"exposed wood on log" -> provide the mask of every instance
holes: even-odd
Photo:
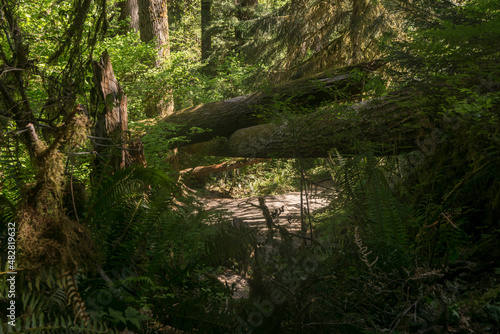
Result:
[[[219,136],[228,137],[237,130],[260,124],[263,120],[256,115],[262,113],[263,107],[270,108],[286,100],[287,106],[299,109],[306,107],[312,108],[317,107],[326,101],[344,101],[351,100],[362,92],[363,82],[360,73],[369,74],[384,65],[384,61],[378,59],[374,61],[331,71],[327,71],[316,75],[295,80],[275,86],[264,92],[259,92],[226,100],[201,105],[185,109],[166,117],[162,121],[182,125],[175,135],[182,136],[187,136],[191,143],[204,142]],[[189,134],[190,128],[200,128],[210,130],[197,134]]]
[[[215,172],[229,171],[240,168],[246,166],[255,164],[267,161],[267,159],[245,159],[240,161],[232,162],[227,162],[206,166],[200,166],[193,168],[191,168],[180,171],[180,175],[186,175],[194,177],[200,177],[209,175]]]
[[[226,140],[219,140],[216,145],[212,142],[204,146],[205,154],[230,157],[271,158],[322,157],[327,157],[332,149],[336,149],[342,154],[357,154],[370,150],[374,151],[380,154],[393,154],[416,149],[419,144],[419,140],[432,130],[426,127],[419,113],[401,105],[406,101],[415,96],[407,93],[389,98],[362,102],[349,107],[321,110],[308,115],[296,117],[285,122],[264,124],[238,130]],[[212,151],[206,150],[207,145]],[[205,145],[197,144],[200,148]]]

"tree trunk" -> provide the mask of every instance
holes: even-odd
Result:
[[[328,157],[331,151],[335,149],[342,154],[357,154],[368,151],[373,151],[380,155],[395,154],[414,150],[430,139],[425,136],[432,131],[423,121],[419,113],[400,106],[415,95],[404,94],[378,100],[361,102],[350,107],[321,110],[308,115],[297,116],[281,123],[272,123],[254,126],[237,130],[227,140],[221,139],[206,143],[191,145],[186,148],[192,153],[201,152],[208,155],[231,157],[268,158]]]
[[[187,137],[189,141],[186,144],[208,141],[218,136],[228,137],[237,130],[257,125],[262,123],[263,118],[258,116],[270,111],[276,114],[285,109],[295,112],[305,108],[314,108],[326,101],[342,101],[351,100],[360,94],[364,83],[360,78],[359,72],[369,73],[381,67],[384,63],[380,59],[371,62],[345,68],[331,72],[325,72],[314,76],[303,78],[275,86],[264,92],[259,92],[222,101],[205,104],[185,109],[165,118],[163,121],[180,125],[175,135]],[[192,134],[191,128],[198,128],[209,130]]]
[[[168,15],[167,0],[138,0],[140,31],[140,37],[143,42],[148,43],[156,39],[157,47],[157,56],[155,62],[155,66],[159,68],[163,66],[166,59],[168,59],[170,55],[169,35],[168,26]],[[174,109],[172,94],[172,90],[166,88],[165,91],[166,100],[158,101],[156,105],[157,112],[153,113],[164,117],[172,113]]]
[[[96,165],[106,164],[109,163],[114,171],[115,170],[134,164],[140,164],[145,165],[144,150],[142,143],[140,139],[127,143],[128,118],[127,109],[127,98],[123,90],[117,81],[114,74],[110,58],[107,52],[104,51],[99,61],[94,61],[93,66],[93,77],[96,93],[96,119],[93,132],[93,144],[98,155]]]
[[[140,37],[143,42],[148,43],[156,39],[158,52],[157,55],[156,62],[157,68],[161,66],[164,59],[168,58],[170,53],[169,42],[168,22],[167,1],[165,0],[144,0],[138,2],[139,15],[140,19]]]
[[[127,0],[118,3],[117,5],[120,9],[120,13],[119,20],[123,21],[130,18],[130,22],[128,28],[125,32],[131,29],[136,30],[134,31],[139,31],[139,21],[138,4],[138,0]]]
[[[201,42],[201,61],[206,60],[209,56],[211,52],[211,33],[209,27],[211,23],[211,12],[212,0],[201,0],[201,35],[202,33]]]
[[[215,155],[234,157],[267,158],[274,157],[284,158],[312,157],[328,157],[333,148],[342,154],[357,154],[369,151],[382,155],[390,155],[415,150],[418,146],[418,139],[423,137],[430,132],[423,126],[414,126],[421,123],[420,115],[415,111],[401,108],[400,104],[412,96],[401,96],[389,99],[370,101],[365,101],[348,108],[337,108],[318,111],[310,115],[301,116],[279,124],[265,124],[238,130],[229,137],[227,144],[219,148]]]
[[[111,155],[111,165],[114,170],[126,167],[127,154],[126,133],[128,127],[127,104],[127,98],[123,90],[116,80],[108,53],[104,52],[99,61],[94,61],[93,66],[95,88],[97,92],[97,99],[96,122],[94,128],[94,136],[97,137],[94,141],[95,150],[98,154],[98,164],[106,163],[107,157]]]

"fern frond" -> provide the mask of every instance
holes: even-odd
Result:
[[[105,324],[96,323],[91,326],[82,326],[73,324],[72,320],[63,316],[57,317],[52,324],[45,324],[43,313],[41,313],[37,318],[34,314],[31,318],[25,320],[24,323],[21,319],[17,318],[15,328],[12,332],[12,327],[6,323],[3,323],[3,319],[0,319],[0,334],[6,333],[21,334],[27,333],[40,334],[58,334],[62,333],[79,334],[103,334],[116,333],[117,331],[109,329]]]
[[[72,306],[75,318],[74,319],[74,323],[77,323],[77,320],[82,320],[85,325],[89,324],[90,316],[86,312],[85,304],[80,295],[77,289],[75,278],[73,274],[69,272],[62,275],[65,282],[66,293],[68,304]]]
[[[221,223],[216,234],[205,242],[205,254],[202,261],[210,265],[218,265],[223,259],[241,259],[248,256],[256,244],[256,231],[249,227],[243,225],[238,227],[228,223]]]
[[[406,224],[400,208],[400,205],[394,197],[392,193],[385,177],[380,170],[374,169],[369,180],[368,190],[366,200],[366,210],[368,218],[372,222],[374,229],[378,230],[379,236],[388,242],[388,244],[392,244],[402,249],[408,249],[409,243],[409,238]]]
[[[370,272],[374,272],[372,268],[377,261],[378,261],[378,257],[376,257],[371,263],[368,258],[368,257],[372,252],[373,251],[368,251],[368,247],[364,246],[361,238],[359,234],[358,227],[355,227],[355,232],[354,237],[355,243],[358,247],[358,250],[360,254],[362,260],[368,268]]]

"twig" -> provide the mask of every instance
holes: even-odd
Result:
[[[79,219],[77,211],[76,206],[74,195],[73,184],[73,171],[74,167],[72,163],[72,172],[70,178],[70,187],[72,199],[73,208],[74,210],[75,216],[78,222],[79,222]]]
[[[406,315],[412,308],[416,306],[419,301],[420,301],[422,297],[420,297],[412,304],[396,319],[391,323],[390,328],[391,326],[390,332],[393,332],[400,322],[402,317]]]

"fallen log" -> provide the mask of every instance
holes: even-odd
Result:
[[[214,140],[206,144],[196,144],[188,147],[195,154],[194,148],[198,148],[208,155],[231,157],[266,158],[328,157],[330,152],[335,149],[342,154],[357,154],[369,151],[373,151],[380,155],[395,154],[415,150],[432,130],[419,112],[404,105],[408,101],[415,97],[415,93],[407,92],[399,95],[371,101],[365,101],[352,106],[318,111],[308,115],[299,116],[280,123],[271,123],[254,126],[238,130],[227,139],[223,138]]]
[[[181,176],[201,177],[209,175],[216,172],[228,171],[255,164],[264,162],[269,160],[267,159],[244,159],[239,161],[233,162],[227,162],[206,166],[199,166],[194,168],[190,168],[183,170],[179,172]]]
[[[292,107],[298,109],[306,107],[311,108],[317,107],[326,101],[348,101],[358,96],[362,91],[366,75],[376,70],[385,64],[381,59],[369,62],[330,71],[292,81],[272,87],[267,91],[259,92],[226,100],[196,106],[182,110],[164,118],[162,121],[180,125],[174,136],[185,136],[190,140],[181,145],[208,141],[218,136],[228,137],[237,130],[257,125],[262,123],[262,117],[257,116],[263,113],[263,107],[269,108],[278,107],[279,103],[286,102],[288,108]],[[190,134],[191,128],[199,128],[207,130],[200,133]]]

